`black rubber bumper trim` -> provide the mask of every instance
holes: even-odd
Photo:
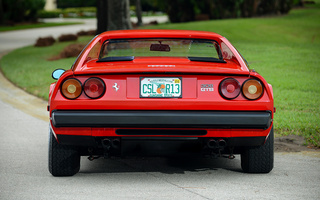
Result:
[[[271,121],[271,113],[267,111],[256,112],[246,111],[248,112],[226,111],[74,111],[56,110],[52,112],[52,122],[55,127],[126,127],[149,128],[226,128],[238,128],[261,129],[266,129],[270,127]]]

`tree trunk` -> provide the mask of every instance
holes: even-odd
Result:
[[[97,34],[99,34],[103,32],[107,31],[108,23],[108,1],[106,0],[97,0]]]
[[[107,30],[117,30],[128,29],[132,29],[132,27],[130,19],[130,5],[129,0],[108,0],[108,26]]]
[[[137,22],[137,26],[141,26],[143,25],[142,18],[142,13],[141,2],[140,0],[136,0],[136,10]]]
[[[2,0],[0,0],[0,24],[4,24],[4,15],[3,12],[4,14],[3,9]]]
[[[98,0],[97,3],[97,34],[104,32],[104,31],[115,30],[131,29],[132,27],[130,19],[130,7],[129,0]]]

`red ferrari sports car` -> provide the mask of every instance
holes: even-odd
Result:
[[[211,32],[176,30],[122,30],[120,31],[109,31],[96,36],[83,50],[69,70],[56,69],[52,75],[57,81],[50,86],[48,109],[50,116],[49,143],[49,171],[54,176],[72,176],[80,170],[80,156],[87,156],[91,160],[101,156],[106,158],[110,157],[135,155],[152,156],[171,155],[175,154],[219,156],[224,155],[233,159],[235,154],[241,154],[241,166],[244,172],[253,173],[268,173],[273,169],[274,144],[273,123],[274,107],[272,86],[266,82],[264,78],[253,70],[249,70],[247,62],[226,38]]]

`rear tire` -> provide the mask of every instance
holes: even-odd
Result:
[[[273,169],[274,163],[274,138],[273,127],[272,127],[268,137],[267,140],[263,146],[261,146],[253,148],[249,148],[245,149],[241,155],[241,166],[244,172],[249,173],[268,173]]]
[[[50,127],[49,134],[49,149],[48,164],[49,172],[54,176],[72,176],[77,173],[79,172],[80,166],[80,156],[78,151],[76,147],[67,145],[62,145],[58,143],[53,134],[51,129]]]

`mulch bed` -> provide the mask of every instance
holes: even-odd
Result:
[[[65,58],[73,57],[77,57],[85,46],[87,46],[84,44],[71,44],[67,46],[59,53],[61,54],[52,57],[47,60],[54,61],[52,60],[57,60]]]

